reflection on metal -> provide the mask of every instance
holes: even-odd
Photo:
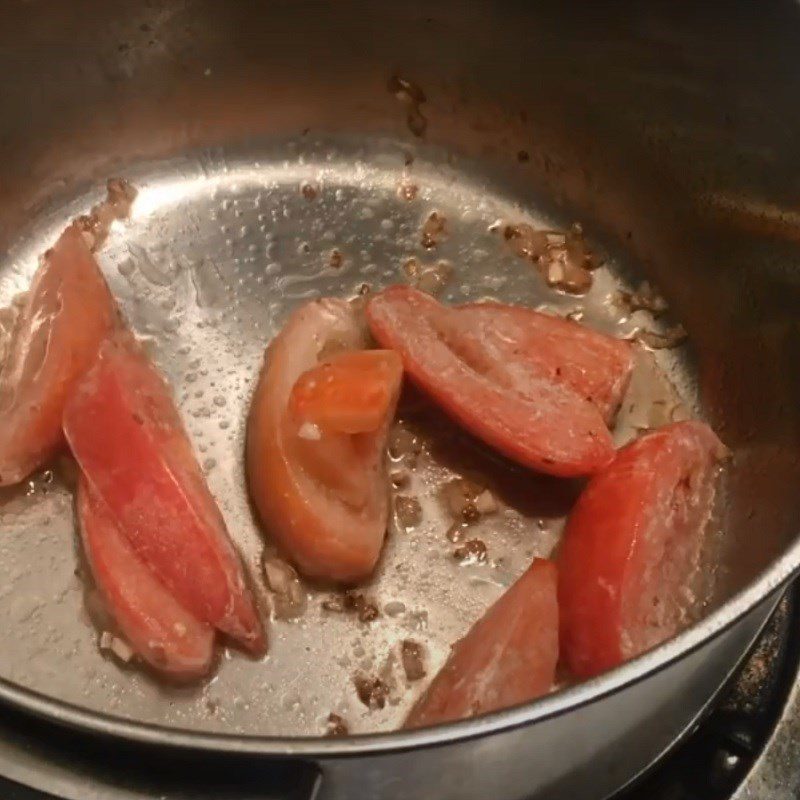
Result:
[[[373,288],[408,280],[404,267],[409,258],[447,260],[454,272],[441,294],[443,302],[463,302],[487,295],[564,314],[580,308],[585,323],[626,337],[642,322],[667,332],[668,324],[608,301],[627,285],[618,278],[615,258],[596,271],[593,289],[580,300],[553,291],[490,230],[492,221],[521,216],[499,187],[477,181],[466,167],[460,174],[422,150],[413,165],[420,196],[409,203],[396,194],[404,166],[402,150],[388,141],[308,137],[251,150],[218,149],[150,165],[130,165],[124,174],[140,190],[129,220],[113,229],[98,258],[135,332],[148,339],[154,356],[171,381],[210,484],[261,594],[266,598],[260,566],[264,537],[251,516],[243,470],[243,432],[251,392],[265,347],[292,308],[320,295],[353,296],[365,282]],[[4,553],[0,575],[20,588],[0,594],[0,611],[17,646],[0,650],[0,677],[86,708],[171,727],[271,735],[322,735],[330,711],[340,714],[354,733],[393,730],[422,688],[404,680],[397,651],[402,639],[421,640],[430,656],[432,675],[454,642],[536,555],[548,556],[557,539],[575,487],[508,472],[463,442],[457,429],[408,409],[404,424],[419,434],[422,450],[413,460],[396,459],[410,479],[402,493],[419,499],[423,520],[410,531],[396,523],[368,592],[380,606],[401,602],[407,611],[363,625],[352,615],[330,615],[321,608],[327,589],[308,585],[307,611],[297,620],[273,619],[270,656],[261,664],[234,653],[222,661],[215,681],[193,689],[169,693],[135,670],[122,671],[97,650],[94,631],[81,620],[81,587],[73,572],[72,511],[68,493],[56,484],[0,506]],[[696,406],[692,373],[681,351],[638,357],[634,379],[615,432],[618,442],[632,437],[644,422],[667,409]],[[469,536],[486,542],[487,562],[460,566],[445,535],[452,521],[439,499],[439,485],[465,472],[496,488],[504,509],[472,525]],[[354,674],[384,675],[393,689],[382,709],[366,709],[352,689]],[[29,269],[71,213],[26,232],[26,243],[17,260]],[[420,232],[434,209],[447,221],[448,236],[437,239],[433,255],[420,242]],[[40,589],[35,566],[44,559],[51,564],[46,581],[64,597],[56,604]],[[523,219],[548,229],[566,223],[530,206]],[[329,266],[332,247],[348,255],[339,268]],[[318,190],[312,203],[301,192],[310,181]],[[1,288],[5,270],[0,264],[0,306],[10,298]]]
[[[714,218],[723,223],[753,234],[778,238],[800,244],[800,210],[784,207],[752,197],[718,192],[699,196],[698,203],[701,211],[708,210]]]

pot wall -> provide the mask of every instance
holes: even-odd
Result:
[[[728,4],[723,25],[717,10],[674,8],[672,4],[468,3],[270,3],[254,13],[252,4],[165,0],[107,3],[5,3],[0,11],[0,102],[0,247],[10,248],[26,220],[130,163],[254,137],[330,129],[394,136],[414,144],[403,109],[385,87],[395,72],[416,80],[426,92],[427,141],[484,161],[487,174],[500,175],[522,200],[536,193],[572,208],[659,284],[693,337],[704,402],[727,444],[737,449],[723,542],[720,598],[747,585],[793,544],[800,511],[800,416],[796,311],[800,300],[796,219],[800,72],[796,55],[797,6],[786,1],[758,9],[746,2]],[[720,636],[645,680],[567,714],[470,740],[382,755],[322,759],[321,798],[519,798],[537,790],[541,797],[596,798],[629,780],[696,717],[742,655],[774,603],[772,596]],[[9,757],[1,769],[37,785],[50,779],[39,763]],[[67,798],[91,796],[71,789],[63,776],[59,789]]]
[[[519,800],[530,797],[539,800],[600,800],[618,789],[654,762],[700,714],[744,655],[777,603],[778,596],[773,595],[724,633],[673,664],[620,691],[563,714],[509,730],[443,746],[433,746],[390,755],[323,762],[319,800],[352,800],[357,797],[393,800]]]

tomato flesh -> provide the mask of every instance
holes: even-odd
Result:
[[[634,361],[633,347],[629,341],[608,336],[570,320],[564,319],[523,307],[487,302],[460,306],[457,311],[479,335],[484,338],[506,363],[521,361],[552,380],[566,385],[595,406],[608,424],[612,423],[629,383]]]
[[[0,486],[18,483],[53,456],[63,442],[61,422],[65,402],[76,381],[95,359],[99,345],[116,320],[116,307],[102,274],[78,227],[73,224],[64,231],[35,274],[27,299],[15,326],[8,359],[0,374]]]
[[[490,608],[465,636],[454,645],[450,656],[429,687],[412,709],[405,723],[405,728],[416,728],[454,721],[492,712],[530,701],[550,691],[553,685],[558,657],[558,615],[556,566],[551,562],[537,558],[528,569]]]
[[[130,543],[120,530],[104,503],[87,484],[85,479],[81,479],[78,494],[78,515],[83,546],[93,577],[110,613],[125,638],[140,657],[156,671],[176,680],[192,680],[207,674],[212,664],[214,635],[213,629],[185,610],[138,556]]]
[[[340,353],[302,374],[293,387],[290,400],[291,411],[300,422],[311,422],[326,431],[349,434],[373,432],[381,427],[394,400],[402,375],[402,362],[394,351],[364,350]]]
[[[393,286],[376,295],[368,304],[367,315],[372,333],[381,345],[398,351],[407,375],[435,402],[468,431],[513,460],[538,471],[564,477],[592,474],[610,462],[614,453],[612,440],[600,410],[564,382],[554,380],[550,370],[541,359],[527,358],[523,348],[502,343],[502,335],[490,334],[492,309],[448,309],[429,296],[408,286]],[[508,315],[504,311],[496,316],[506,325]]]
[[[264,632],[220,512],[207,487],[167,385],[134,339],[121,331],[102,345],[96,362],[80,381],[65,408],[64,429],[70,446],[93,492],[100,498],[139,556],[188,612],[232,637],[253,653],[265,650]]]
[[[561,613],[561,648],[563,661],[576,677],[585,678],[611,668],[674,635],[686,621],[687,601],[682,595],[698,565],[704,529],[711,511],[716,484],[716,465],[725,448],[710,428],[697,420],[671,424],[645,435],[620,450],[612,464],[592,478],[569,516],[559,558],[559,598]]]
[[[396,355],[379,351],[371,355],[362,352],[369,342],[357,313],[347,301],[327,299],[307,304],[295,312],[268,349],[249,415],[247,441],[247,463],[250,492],[266,528],[304,574],[313,577],[342,582],[360,581],[371,573],[380,555],[388,518],[388,482],[383,455],[401,384],[401,370]],[[333,348],[337,354],[325,356]]]

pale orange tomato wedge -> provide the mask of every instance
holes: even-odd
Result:
[[[267,530],[307,576],[342,582],[355,582],[369,575],[377,562],[385,535],[388,516],[388,486],[384,458],[386,440],[398,398],[402,374],[398,358],[392,353],[363,354],[368,339],[358,314],[347,301],[326,299],[309,303],[295,312],[269,347],[250,410],[247,439],[247,463],[250,492]]]
[[[158,672],[174,680],[192,680],[206,675],[212,666],[214,636],[213,629],[185,610],[138,556],[102,501],[82,478],[78,490],[78,517],[84,551],[96,584],[121,633],[141,659]]]
[[[0,372],[0,485],[11,485],[19,482],[51,458],[63,443],[61,422],[65,402],[76,381],[94,360],[100,343],[110,330],[117,316],[115,304],[103,276],[78,227],[72,224],[64,231],[35,274],[27,299],[16,325],[7,362]]]
[[[528,702],[550,691],[553,685],[558,657],[558,615],[556,566],[551,562],[537,558],[528,569],[489,609],[453,647],[450,657],[407,717],[404,728],[419,728],[477,716]]]
[[[207,487],[167,385],[131,335],[121,331],[102,345],[95,363],[79,382],[65,408],[64,429],[70,446],[92,490],[100,497],[135,551],[187,611],[225,633],[256,654],[266,649],[264,632],[237,555],[230,540],[221,514]]]
[[[373,432],[381,427],[396,395],[397,387],[402,375],[402,364],[398,355],[393,351],[363,350],[337,354],[301,375],[292,390],[290,401],[291,411],[299,421],[316,424],[325,431],[350,434]]]

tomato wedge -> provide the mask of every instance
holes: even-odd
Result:
[[[374,296],[366,308],[371,331],[381,345],[398,351],[409,376],[429,396],[468,431],[513,460],[538,471],[564,477],[592,474],[610,462],[614,453],[613,442],[599,409],[565,383],[554,380],[551,367],[539,358],[529,358],[522,348],[506,343],[501,333],[491,331],[491,309],[454,309],[445,307],[429,296],[408,286],[393,286]],[[509,313],[497,313],[499,330],[508,326]]]
[[[158,580],[139,557],[110,514],[106,506],[82,478],[78,490],[78,515],[84,551],[96,584],[121,632],[139,656],[158,672],[177,680],[189,680],[201,677],[209,671],[213,658],[214,630],[186,611]]]
[[[683,623],[687,604],[681,593],[698,564],[704,528],[710,514],[715,490],[716,464],[726,450],[709,426],[697,421],[673,423],[646,435],[620,450],[611,465],[590,480],[568,519],[559,560],[559,589],[562,658],[576,677],[587,677],[611,668],[651,648],[677,632]]]
[[[454,721],[496,711],[530,701],[550,691],[553,684],[558,656],[558,630],[557,573],[554,563],[536,558],[532,565],[495,603],[461,640],[456,643],[449,658],[407,717],[404,728],[416,728]]]
[[[256,654],[265,649],[264,632],[220,512],[207,487],[167,385],[131,335],[121,330],[101,346],[96,362],[77,385],[64,411],[64,429],[70,446],[93,492],[101,499],[135,551],[187,611],[225,633]]]
[[[291,411],[298,420],[315,424],[326,431],[351,434],[373,432],[383,425],[387,412],[391,409],[402,374],[402,364],[394,351],[362,350],[337,354],[301,375],[292,390],[290,401]]]
[[[595,406],[609,425],[613,420],[629,383],[634,363],[634,354],[631,342],[603,334],[572,321],[523,307],[487,302],[458,306],[458,312],[498,355],[504,352],[506,361],[521,359],[532,369],[556,382],[564,383]]]
[[[308,576],[343,582],[359,581],[371,573],[380,555],[388,518],[388,482],[384,462],[384,451],[401,384],[402,366],[396,353],[382,351],[363,352],[368,342],[363,324],[354,308],[344,300],[325,299],[307,304],[295,312],[268,349],[250,411],[247,439],[247,463],[250,492],[265,526],[297,566]]]
[[[92,363],[102,340],[110,330],[116,318],[116,307],[103,276],[78,227],[73,224],[64,231],[35,274],[26,302],[16,323],[8,360],[0,374],[0,486],[18,483],[53,456],[63,442],[61,423],[65,402],[76,380]]]

